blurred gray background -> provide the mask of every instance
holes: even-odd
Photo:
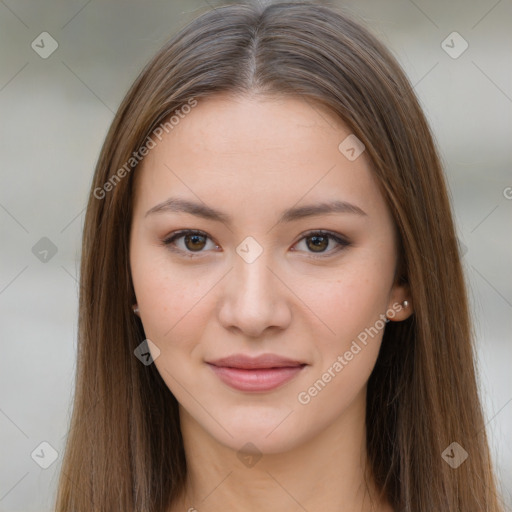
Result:
[[[115,109],[144,64],[171,35],[202,11],[220,3],[198,1],[72,0],[0,0],[0,125],[1,162],[0,219],[2,246],[0,276],[0,334],[2,353],[0,364],[0,512],[51,511],[71,407],[76,356],[77,274],[84,210],[95,163]],[[491,447],[505,501],[512,505],[512,384],[511,373],[512,281],[511,274],[512,146],[512,2],[508,0],[435,1],[417,0],[367,0],[339,2],[360,18],[387,44],[403,65],[431,122],[444,162],[451,193],[469,288],[478,346],[479,378]]]

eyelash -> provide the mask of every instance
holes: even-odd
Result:
[[[326,253],[310,253],[310,256],[315,259],[327,258],[339,252],[352,244],[349,241],[332,232],[324,230],[317,230],[305,233],[294,245],[295,245],[305,239],[316,235],[325,236],[339,244],[337,248]],[[211,240],[211,238],[204,232],[197,230],[182,230],[173,233],[163,240],[163,244],[172,251],[180,254],[184,254],[190,258],[201,257],[202,250],[196,253],[179,249],[172,245],[174,241],[187,235],[200,235]]]

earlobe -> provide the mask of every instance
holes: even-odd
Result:
[[[411,316],[414,311],[411,302],[410,298],[404,300],[401,302],[393,302],[386,313],[386,318],[391,321],[401,321],[405,320]]]
[[[386,313],[386,318],[391,321],[404,321],[412,315],[414,311],[409,286],[407,282],[402,281],[400,284],[396,282],[393,287],[389,298],[388,309]]]
[[[140,317],[139,308],[138,309],[138,304],[134,304],[132,307],[134,314],[135,314]]]

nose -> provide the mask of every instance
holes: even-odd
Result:
[[[256,338],[261,338],[267,330],[285,329],[291,321],[291,313],[289,299],[291,293],[278,276],[279,272],[275,269],[264,251],[255,261],[249,263],[236,254],[234,260],[234,267],[228,274],[225,279],[219,314],[219,320],[224,327],[231,331],[237,330],[247,337]]]

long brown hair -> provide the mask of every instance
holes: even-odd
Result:
[[[367,456],[375,483],[397,512],[502,511],[496,488],[475,377],[473,339],[462,269],[445,180],[430,130],[409,82],[393,57],[371,33],[336,8],[309,1],[266,5],[238,4],[216,8],[201,15],[166,44],[144,68],[119,107],[98,159],[85,219],[80,280],[78,359],[73,413],[61,471],[56,506],[57,512],[122,511],[164,512],[183,490],[187,469],[179,424],[178,403],[153,365],[145,366],[134,356],[134,350],[145,338],[142,325],[130,307],[135,301],[129,266],[129,243],[135,175],[139,159],[134,157],[159,125],[188,103],[222,92],[236,94],[291,95],[328,108],[364,143],[375,175],[394,218],[400,237],[400,280],[409,284],[415,313],[406,321],[388,323],[377,362],[367,387]],[[470,455],[458,468],[451,468],[441,454],[455,441]]]

